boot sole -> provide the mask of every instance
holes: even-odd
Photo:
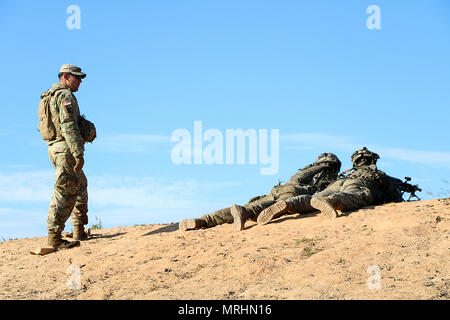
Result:
[[[233,205],[231,209],[231,215],[233,216],[234,222],[233,221],[234,226],[237,231],[241,231],[245,229],[245,223],[242,218],[243,212],[243,208],[240,206]]]
[[[267,208],[261,212],[257,219],[258,224],[264,225],[286,212],[288,211],[288,205],[286,201],[282,200],[280,200],[271,206]]]
[[[321,211],[321,213],[329,217],[329,218],[334,219],[338,217],[338,213],[337,212],[326,200],[315,198],[311,198],[311,206],[316,209],[320,211]]]

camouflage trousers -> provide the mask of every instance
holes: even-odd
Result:
[[[288,199],[290,209],[289,211],[293,213],[306,213],[316,210],[310,206],[310,201],[311,197],[318,198],[325,198],[332,204],[335,209],[345,212],[359,209],[366,206],[373,204],[374,198],[370,189],[366,187],[365,183],[358,179],[343,179],[335,182],[322,191],[317,193],[312,196],[306,195],[302,195]]]
[[[87,180],[83,170],[78,173],[74,172],[75,160],[66,143],[63,141],[50,146],[48,152],[51,163],[56,169],[54,189],[49,208],[47,223],[47,230],[51,232],[62,232],[65,226],[65,222],[71,217],[71,222],[73,226],[84,225],[88,223],[88,203]]]
[[[324,190],[314,195],[314,197],[324,197],[331,202],[334,208],[341,211],[349,211],[356,210],[369,205],[373,204],[374,198],[371,190],[365,186],[364,180],[356,179],[344,179],[337,181]]]
[[[283,200],[303,194],[307,193],[306,188],[297,185],[289,184],[283,184],[285,185],[274,186],[268,195],[257,197],[251,200],[246,204],[244,206],[251,215],[250,219],[255,221],[260,213],[266,208],[272,205],[279,200]],[[200,218],[206,222],[206,227],[212,227],[226,223],[233,223],[234,220],[231,214],[231,207],[228,207],[205,215]]]

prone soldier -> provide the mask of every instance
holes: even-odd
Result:
[[[237,205],[219,210],[196,219],[186,219],[181,221],[179,225],[179,230],[183,231],[202,228],[208,228],[227,223],[234,223],[235,229],[240,231],[244,229],[245,223],[248,219],[256,221],[261,211],[275,203],[281,199],[286,199],[300,195],[311,195],[326,188],[329,184],[337,179],[337,175],[341,167],[341,163],[337,156],[332,153],[323,153],[317,158],[315,162],[298,171],[286,184],[274,186],[269,194],[252,198],[246,205],[242,206]]]
[[[354,152],[352,156],[353,167],[342,174],[352,171],[346,176],[335,181],[324,190],[313,195],[303,195],[281,200],[264,210],[258,217],[258,224],[265,224],[277,217],[286,212],[297,213],[306,213],[318,210],[332,219],[338,217],[338,211],[342,212],[356,210],[365,206],[404,201],[399,186],[405,187],[405,183],[398,179],[391,177],[376,168],[376,163],[379,158],[379,155],[364,148]],[[408,184],[416,191],[421,190],[416,186],[412,186]],[[407,188],[410,192],[413,189]]]

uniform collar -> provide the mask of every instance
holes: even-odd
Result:
[[[71,91],[70,88],[62,84],[58,83],[54,83],[53,86],[54,89],[66,89],[70,91]]]

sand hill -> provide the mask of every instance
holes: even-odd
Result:
[[[46,245],[46,237],[0,242],[0,299],[305,299],[450,299],[450,198],[370,207],[344,214],[333,221],[320,214],[285,215],[264,226],[258,226],[255,222],[247,223],[247,230],[236,232],[231,225],[180,233],[177,223],[162,225],[144,225],[96,230],[90,240],[83,241],[80,247],[39,256],[28,253],[37,247]]]

